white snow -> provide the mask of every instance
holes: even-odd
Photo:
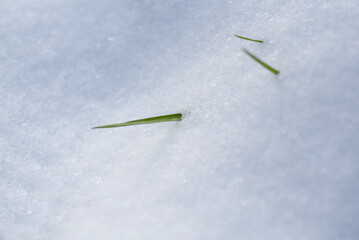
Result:
[[[227,1],[205,0],[192,1],[136,0],[0,0],[0,240],[65,239],[69,240],[92,239],[168,239],[321,240],[355,240],[359,235],[359,80],[359,2],[355,0],[329,1],[255,0]],[[191,113],[184,121],[113,129],[89,130],[94,126],[184,111]],[[243,47],[282,72],[276,77],[243,53]],[[265,40],[264,45],[235,38],[234,34]]]

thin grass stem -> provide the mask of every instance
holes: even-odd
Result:
[[[261,40],[257,40],[245,37],[237,35],[233,35],[236,36],[238,38],[250,41],[261,43],[263,43],[263,41]]]
[[[253,59],[268,70],[272,72],[272,73],[276,75],[280,73],[281,72],[273,68],[264,62],[254,55],[244,48],[243,47],[243,51]]]
[[[99,126],[91,128],[93,129],[104,128],[108,128],[121,127],[134,125],[147,124],[164,122],[177,121],[181,121],[182,119],[182,113],[178,113],[174,114],[159,116],[148,118],[140,119],[126,122],[114,124]]]

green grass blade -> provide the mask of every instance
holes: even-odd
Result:
[[[130,121],[121,123],[106,125],[94,127],[91,129],[104,128],[108,128],[121,127],[134,125],[147,124],[163,122],[176,121],[181,121],[182,119],[182,113],[175,113],[177,114],[166,115],[153,117]]]
[[[243,51],[253,59],[264,67],[270,71],[274,74],[276,75],[280,73],[281,72],[273,68],[267,64],[265,63],[254,55],[244,48],[243,47]]]
[[[257,40],[249,38],[243,37],[244,36],[234,35],[235,36],[238,38],[251,41],[260,43],[264,43],[263,42],[262,40]]]

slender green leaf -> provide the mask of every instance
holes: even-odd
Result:
[[[251,41],[260,43],[264,43],[263,42],[262,40],[257,40],[249,38],[243,37],[244,36],[234,35],[235,36],[238,38]]]
[[[182,119],[182,113],[175,113],[177,114],[166,115],[153,117],[130,121],[121,123],[106,125],[95,127],[91,128],[93,129],[102,128],[106,128],[121,127],[134,125],[147,124],[163,122],[176,121],[181,121]]]
[[[274,74],[276,75],[280,73],[281,72],[273,68],[267,64],[265,63],[254,55],[244,48],[243,47],[243,51],[253,59],[264,67],[270,71]]]

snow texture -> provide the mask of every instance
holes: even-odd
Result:
[[[233,1],[203,0],[194,1],[176,0],[0,0],[0,240],[65,239],[69,240],[116,239],[179,239],[308,240],[355,240],[359,235],[359,30],[359,2],[355,0],[328,1],[316,0],[249,0]],[[178,112],[190,112],[184,121],[113,129],[89,130],[95,126]],[[243,53],[243,47],[282,72],[275,76]],[[234,34],[266,41],[262,44],[235,38]]]

